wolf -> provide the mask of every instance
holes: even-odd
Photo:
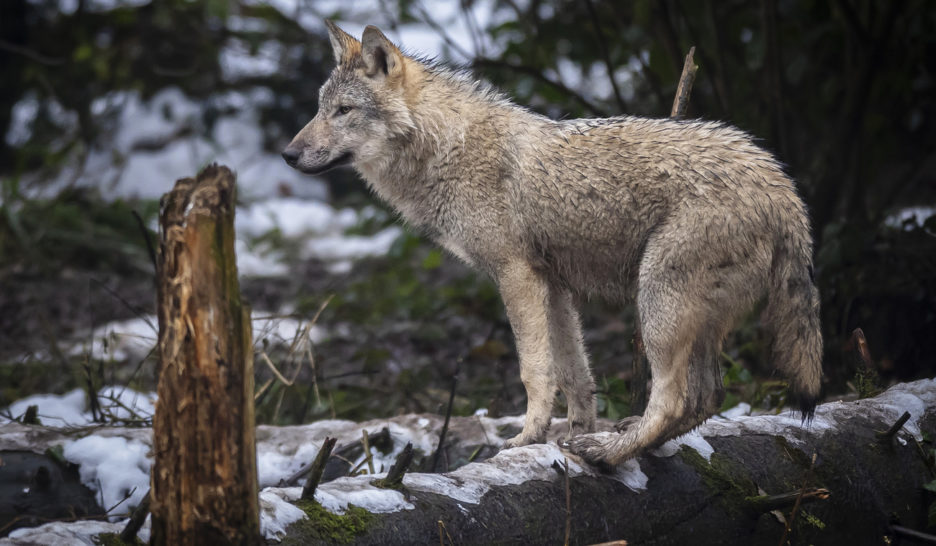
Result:
[[[781,165],[741,130],[721,123],[623,117],[555,121],[516,105],[491,87],[463,73],[403,53],[375,26],[367,26],[360,41],[326,20],[336,66],[320,90],[318,112],[281,154],[289,165],[306,173],[317,173],[349,163],[377,195],[388,203],[410,224],[463,261],[489,275],[498,286],[515,338],[528,405],[521,433],[506,442],[506,448],[544,442],[557,390],[565,395],[568,411],[567,449],[589,462],[616,465],[696,427],[719,409],[725,395],[718,361],[722,342],[736,319],[766,297],[762,321],[772,335],[772,361],[789,378],[789,391],[806,417],[812,414],[820,393],[822,344],[818,294],[813,277],[811,231],[805,207]],[[642,417],[621,424],[619,435],[589,435],[596,427],[595,386],[584,345],[576,303],[589,296],[635,305],[652,380],[648,404]]]

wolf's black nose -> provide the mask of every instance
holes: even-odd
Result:
[[[297,148],[292,147],[288,147],[282,152],[282,156],[287,163],[291,166],[295,166],[296,163],[301,155],[301,151]]]

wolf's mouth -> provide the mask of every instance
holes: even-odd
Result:
[[[349,164],[353,158],[353,154],[350,152],[346,152],[329,162],[318,166],[305,168],[301,168],[302,172],[309,174],[319,174],[338,166]]]

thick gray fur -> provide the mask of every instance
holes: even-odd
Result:
[[[399,211],[403,219],[467,263],[490,275],[499,287],[515,335],[528,404],[523,430],[506,447],[544,442],[557,389],[566,395],[570,428],[569,449],[590,461],[617,464],[694,428],[718,409],[724,396],[718,361],[723,339],[737,318],[766,296],[763,324],[773,336],[773,362],[790,380],[790,391],[807,415],[814,409],[820,391],[822,340],[820,335],[818,295],[812,277],[812,241],[805,207],[778,162],[741,131],[720,123],[627,117],[554,121],[515,105],[489,87],[460,74],[406,56],[374,27],[367,27],[360,42],[328,23],[337,66],[321,90],[319,112],[283,153],[293,167],[312,173],[349,162],[375,193]],[[643,341],[651,369],[652,387],[645,415],[611,440],[601,441],[590,435],[596,423],[594,388],[575,303],[592,295],[618,302],[636,302]]]

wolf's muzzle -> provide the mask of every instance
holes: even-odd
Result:
[[[295,168],[298,160],[301,155],[302,151],[297,147],[288,146],[282,153],[282,156],[288,165]]]

